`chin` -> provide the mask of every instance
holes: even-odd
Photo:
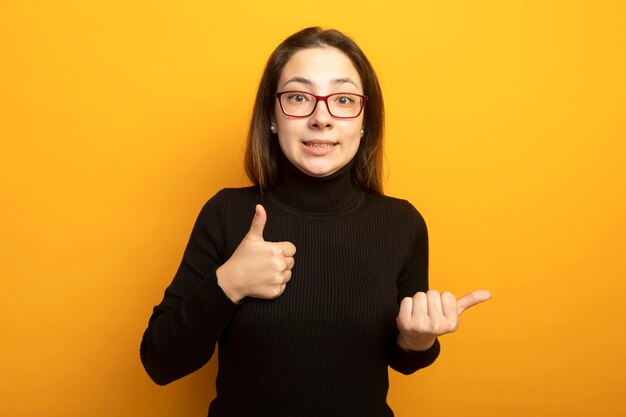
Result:
[[[322,177],[330,175],[338,170],[330,167],[304,167],[300,169],[305,173],[310,176],[317,177]]]

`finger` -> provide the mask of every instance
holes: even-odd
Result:
[[[458,312],[459,316],[463,311],[477,304],[481,303],[490,299],[491,295],[489,291],[485,290],[476,290],[462,297],[458,301]]]
[[[285,259],[281,257],[274,257],[273,260],[273,267],[275,271],[282,272],[288,269],[288,265],[286,259]]]
[[[263,241],[263,231],[266,223],[267,217],[264,207],[258,203],[255,208],[255,214],[249,231],[246,236],[249,240],[250,239],[258,241]]]
[[[278,242],[277,244],[281,249],[284,255],[288,257],[292,257],[295,255],[296,251],[296,247],[290,242]]]
[[[285,270],[291,270],[293,267],[295,263],[295,261],[293,257],[286,257],[285,260],[286,266]]]
[[[287,270],[285,271],[282,272],[283,279],[284,277],[282,284],[285,284],[290,281],[290,280],[292,276],[292,272],[289,270]]]
[[[409,297],[405,297],[400,304],[399,311],[397,319],[398,329],[400,330],[404,329],[408,329],[410,326],[413,307],[413,298]]]
[[[282,295],[284,292],[286,288],[286,284],[283,283],[276,286],[271,289],[273,290],[270,291],[262,297],[260,298],[270,299],[274,299]]]
[[[427,294],[423,292],[418,292],[412,298],[413,302],[412,309],[412,318],[428,318],[428,303]]]
[[[443,292],[441,295],[441,301],[443,313],[446,318],[450,320],[456,320],[458,317],[458,306],[456,297],[452,293],[448,292]]]
[[[428,303],[427,309],[429,318],[434,319],[439,319],[443,318],[443,313],[441,301],[441,297],[438,291],[434,290],[430,290],[426,293],[427,297],[427,305]]]

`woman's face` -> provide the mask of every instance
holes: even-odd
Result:
[[[301,118],[290,117],[283,113],[278,99],[276,99],[274,113],[277,134],[280,147],[290,162],[303,172],[311,176],[322,177],[334,173],[350,162],[357,152],[362,134],[363,112],[356,118],[342,119],[331,116],[325,102],[319,101],[310,116]],[[284,67],[278,82],[278,92],[289,91],[298,91],[320,96],[324,96],[335,93],[347,93],[364,94],[360,76],[348,56],[335,47],[321,47],[300,50],[291,57]]]

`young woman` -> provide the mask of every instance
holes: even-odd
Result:
[[[428,290],[428,247],[426,226],[420,214],[406,201],[382,195],[381,170],[384,116],[382,95],[375,72],[358,45],[338,31],[308,28],[288,37],[270,56],[259,86],[248,138],[245,167],[254,187],[221,190],[201,209],[180,267],[160,304],[155,308],[141,345],[141,358],[148,374],[157,384],[166,384],[204,366],[219,345],[217,396],[210,405],[209,417],[350,416],[393,416],[386,402],[389,366],[407,375],[434,362],[439,352],[438,336],[457,329],[459,314],[467,308],[490,297],[487,291],[476,291],[458,300],[451,294]]]

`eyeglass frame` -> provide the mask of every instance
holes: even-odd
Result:
[[[368,98],[368,96],[354,93],[342,92],[334,93],[324,96],[320,96],[316,95],[303,91],[293,90],[289,90],[291,91],[276,92],[275,95],[278,100],[280,108],[284,115],[294,118],[305,118],[311,116],[316,110],[317,106],[320,101],[324,102],[327,108],[328,113],[333,117],[339,119],[351,119],[359,117],[363,111],[363,109]],[[289,93],[301,93],[309,95],[315,98],[316,101],[310,113],[306,115],[300,116],[296,116],[288,114],[283,108],[283,104],[281,99],[282,95],[286,94]],[[327,99],[332,96],[339,95],[342,94],[357,96],[361,98],[361,106],[358,113],[354,116],[335,116],[331,111],[328,104]]]

